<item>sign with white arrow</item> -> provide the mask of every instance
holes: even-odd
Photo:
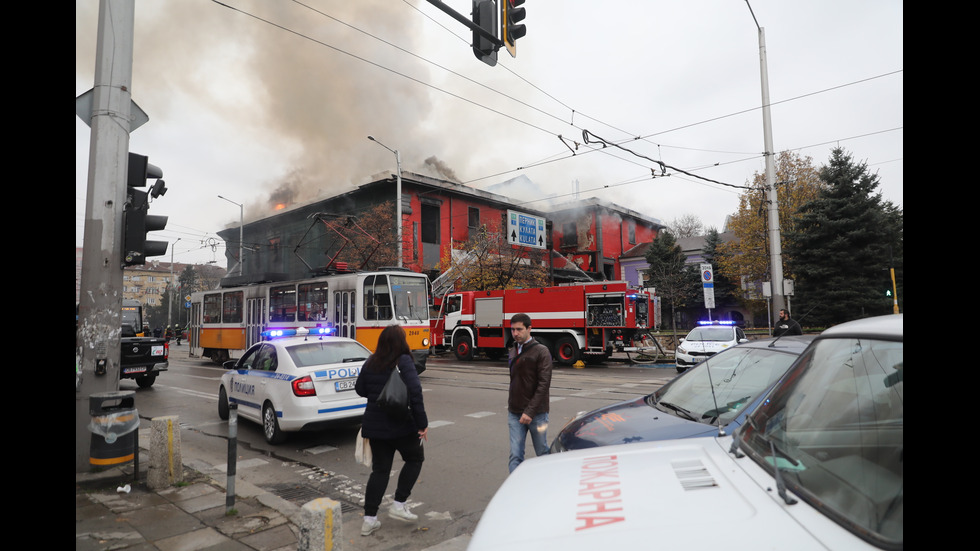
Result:
[[[547,239],[546,232],[546,218],[524,213],[517,211],[507,210],[507,224],[506,233],[508,242],[513,245],[542,249],[546,248]]]

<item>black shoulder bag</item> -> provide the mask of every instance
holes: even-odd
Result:
[[[381,392],[377,400],[377,404],[390,416],[395,417],[404,417],[408,415],[409,409],[408,410],[409,403],[408,390],[401,376],[400,371],[396,365],[392,370],[388,380]]]

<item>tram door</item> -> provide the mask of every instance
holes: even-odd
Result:
[[[334,293],[334,324],[337,329],[337,335],[356,339],[355,330],[355,291],[338,291]]]
[[[266,324],[265,320],[266,316],[266,300],[263,296],[258,298],[250,298],[246,300],[246,348],[261,340],[261,334]]]
[[[201,314],[201,302],[194,302],[192,305],[190,317],[190,330],[188,335],[189,341],[189,345],[192,349],[200,347]]]

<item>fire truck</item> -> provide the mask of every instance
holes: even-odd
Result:
[[[633,289],[624,281],[565,284],[553,287],[508,290],[448,292],[441,300],[438,317],[430,319],[432,343],[436,349],[451,349],[459,360],[470,361],[476,351],[482,351],[489,359],[498,359],[504,356],[511,341],[510,318],[516,313],[526,313],[531,317],[533,338],[548,347],[557,364],[572,365],[579,361],[600,361],[606,359],[616,350],[637,347],[653,326],[650,291]]]

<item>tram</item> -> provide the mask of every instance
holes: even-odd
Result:
[[[263,339],[263,331],[306,327],[311,333],[353,338],[374,352],[381,331],[388,325],[397,324],[403,326],[417,364],[422,371],[429,352],[429,281],[425,275],[398,268],[378,271],[327,275],[298,280],[258,283],[196,292],[191,295],[190,331],[188,335],[191,357],[209,358],[217,363],[239,358],[250,346]]]

